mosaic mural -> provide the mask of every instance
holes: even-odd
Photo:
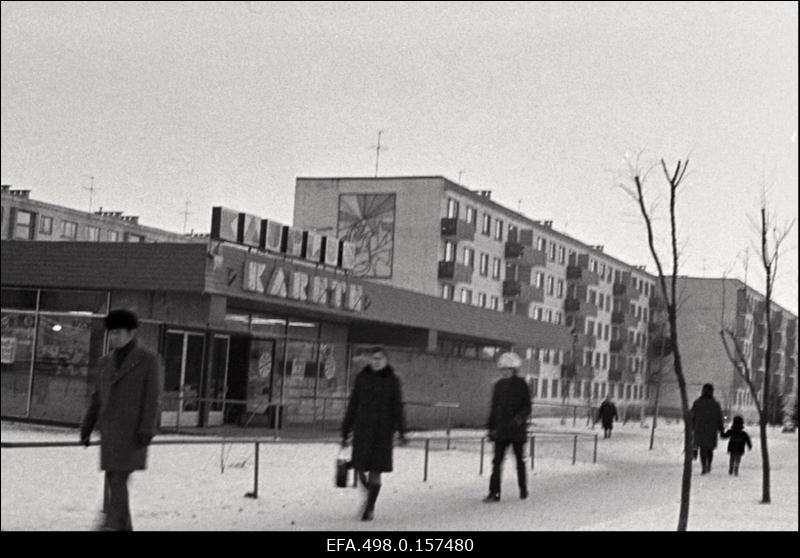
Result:
[[[353,242],[356,249],[354,275],[378,278],[391,278],[392,272],[396,198],[396,194],[341,194],[339,199],[337,236],[341,239]]]

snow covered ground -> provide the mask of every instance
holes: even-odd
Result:
[[[650,429],[637,423],[617,426],[611,439],[598,441],[598,463],[592,464],[592,438],[579,440],[576,465],[572,464],[573,439],[537,435],[534,472],[529,477],[530,499],[519,501],[513,460],[508,455],[504,468],[502,501],[491,505],[481,502],[487,491],[491,457],[488,444],[483,476],[479,475],[480,456],[477,443],[456,442],[448,452],[439,441],[431,446],[428,482],[423,482],[424,449],[421,439],[395,451],[395,471],[385,476],[373,523],[357,521],[363,495],[361,489],[333,487],[334,461],[339,449],[335,443],[267,444],[260,446],[259,499],[244,498],[253,485],[254,461],[253,445],[156,445],[151,448],[148,471],[133,473],[130,484],[133,521],[136,530],[170,530],[459,531],[612,530],[631,531],[674,530],[677,524],[682,458],[682,425],[659,423],[654,450],[648,451]],[[101,501],[102,476],[98,469],[98,448],[77,446],[51,449],[2,449],[2,530],[87,530],[93,527]],[[772,478],[772,504],[761,505],[761,464],[757,426],[749,428],[755,451],[744,456],[739,477],[728,476],[725,445],[716,450],[713,473],[701,477],[695,462],[688,529],[798,531],[798,436],[770,429],[769,438]],[[2,441],[75,441],[78,430],[2,422]],[[557,420],[537,419],[536,427],[541,430],[596,434],[582,424],[561,426]],[[438,433],[412,433],[417,439]],[[453,435],[480,435],[476,430]],[[156,439],[173,439],[179,436],[160,436]]]

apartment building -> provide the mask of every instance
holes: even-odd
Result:
[[[202,236],[185,235],[139,224],[137,216],[124,215],[121,211],[105,211],[101,209],[94,212],[88,212],[31,199],[30,190],[13,189],[11,185],[2,185],[1,202],[0,237],[4,240],[73,241],[132,242],[171,242],[206,241]]]
[[[641,402],[645,397],[644,380],[646,375],[651,296],[655,293],[655,279],[643,270],[605,254],[603,247],[587,245],[553,229],[551,221],[536,221],[491,200],[491,191],[472,191],[441,176],[364,178],[296,178],[294,226],[333,234],[356,244],[355,274],[371,280],[494,311],[510,313],[565,327],[572,333],[573,349],[566,351],[517,346],[526,358],[526,370],[535,393],[542,399],[567,400],[596,400],[610,393],[620,401]],[[440,351],[457,353],[459,349],[440,338]]]

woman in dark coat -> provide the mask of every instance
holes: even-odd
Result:
[[[601,422],[604,430],[604,438],[610,438],[614,420],[618,418],[616,407],[611,400],[610,396],[607,396],[599,408],[598,413],[598,418]]]
[[[362,520],[367,521],[373,519],[375,503],[381,488],[381,473],[393,471],[393,439],[395,430],[399,433],[401,444],[405,444],[405,426],[401,384],[387,360],[385,352],[379,346],[371,350],[371,363],[357,375],[342,426],[342,446],[347,447],[350,432],[353,432],[352,464],[362,483],[368,489]]]
[[[717,433],[724,434],[723,415],[719,403],[713,398],[713,384],[705,384],[702,389],[701,395],[693,404],[691,411],[691,417],[694,436],[694,447],[699,448],[702,469],[701,474],[706,474],[710,472],[713,458],[713,452],[717,444]]]

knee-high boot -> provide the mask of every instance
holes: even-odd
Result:
[[[364,521],[369,521],[373,519],[374,515],[374,510],[376,501],[381,488],[381,484],[370,484],[368,487],[368,493],[365,508],[361,520]]]

